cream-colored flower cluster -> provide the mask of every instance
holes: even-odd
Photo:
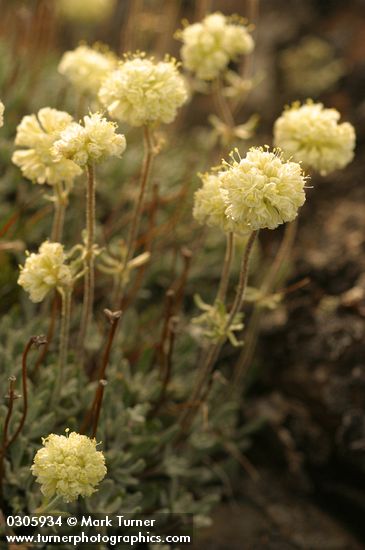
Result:
[[[4,123],[4,121],[3,117],[5,108],[2,102],[0,100],[0,127],[2,127]]]
[[[111,116],[132,126],[138,126],[172,122],[176,116],[178,108],[186,102],[188,95],[184,79],[179,73],[176,61],[172,59],[156,62],[143,56],[136,56],[130,59],[126,59],[104,82],[99,93],[99,99],[106,108]]]
[[[194,73],[199,79],[206,80],[215,80],[228,66],[229,62],[236,59],[241,55],[250,53],[254,47],[254,42],[248,31],[246,26],[232,21],[221,13],[217,12],[209,15],[204,18],[202,22],[187,26],[176,35],[182,40],[183,44],[181,51],[181,55],[185,68]]]
[[[52,147],[55,141],[59,138],[60,134],[72,121],[72,117],[68,113],[47,107],[40,110],[37,115],[34,114],[25,116],[17,128],[15,144],[28,148],[14,152],[12,159],[13,163],[19,166],[24,176],[34,182],[41,184],[47,183],[51,185],[59,183],[63,181],[70,183],[81,173],[80,168],[73,162],[65,158],[55,159],[52,153]]]
[[[217,226],[225,231],[244,232],[257,230],[263,228],[275,229],[280,224],[294,220],[297,215],[299,209],[305,201],[305,195],[304,188],[306,179],[299,164],[295,162],[285,162],[278,152],[271,152],[262,148],[251,148],[244,159],[231,156],[231,164],[224,163],[221,170],[203,178],[203,187],[195,194],[194,216],[199,222]]]
[[[46,438],[42,438],[43,447],[36,453],[31,471],[41,485],[41,491],[45,497],[49,499],[56,495],[61,497],[67,502],[75,501],[79,496],[88,497],[96,491],[96,487],[105,476],[107,470],[103,453],[96,450],[96,441],[78,433],[72,432],[68,437],[61,435],[51,434]]]
[[[38,253],[32,253],[26,258],[25,265],[20,267],[21,272],[17,283],[24,288],[24,290],[30,294],[30,299],[36,303],[42,301],[49,291],[56,288],[62,289],[68,287],[72,284],[72,273],[70,268],[65,262],[65,256],[63,246],[59,243],[45,241],[40,247]]]
[[[217,171],[198,175],[202,182],[202,187],[195,192],[194,199],[193,216],[200,224],[212,227],[217,227],[226,232],[240,232],[247,229],[242,227],[226,214],[227,204],[227,191],[222,188],[220,175]]]
[[[111,14],[116,4],[116,0],[57,0],[57,7],[61,15],[67,19],[83,22],[92,22],[108,18]]]
[[[276,146],[280,147],[287,156],[291,156],[295,161],[302,161],[304,166],[311,168],[325,175],[335,170],[343,168],[353,159],[355,143],[355,132],[353,126],[347,122],[339,124],[340,114],[336,109],[327,109],[320,103],[307,102],[304,106],[296,103],[290,108],[285,110],[275,123],[274,130],[274,138]]]
[[[74,123],[70,124],[66,128],[60,135],[60,139],[54,143],[53,152],[57,160],[66,159],[70,159],[78,165],[82,167],[91,162],[100,162],[106,158],[112,156],[120,157],[125,150],[126,146],[126,141],[124,135],[116,133],[116,124],[107,120],[99,113],[95,113],[90,115],[85,116],[83,120],[84,124]]]
[[[81,45],[74,50],[65,52],[61,59],[58,69],[59,73],[65,76],[71,83],[76,88],[81,92],[97,94],[102,83],[106,76],[117,67],[117,58],[110,52],[106,50],[103,52],[100,47],[95,47],[91,48],[85,45]]]

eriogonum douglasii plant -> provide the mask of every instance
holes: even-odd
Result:
[[[0,321],[0,384],[9,391],[0,408],[0,507],[13,512],[64,510],[90,512],[188,512],[194,514],[198,526],[206,524],[213,504],[227,491],[221,480],[236,476],[242,463],[255,478],[255,470],[244,455],[250,444],[249,432],[258,426],[243,426],[241,397],[246,373],[251,363],[261,319],[267,308],[275,308],[282,297],[277,278],[291,250],[298,216],[305,201],[310,170],[326,174],[346,166],[354,156],[355,133],[350,123],[339,123],[339,113],[318,103],[294,104],[275,122],[272,149],[254,135],[258,117],[241,118],[243,101],[256,82],[253,74],[239,70],[242,58],[249,61],[254,51],[253,27],[243,19],[216,12],[176,33],[182,42],[181,64],[170,56],[124,53],[121,58],[102,48],[82,45],[63,54],[57,68],[69,84],[70,103],[50,94],[49,107],[27,103],[20,116],[12,109],[15,149],[5,173],[16,193],[17,184],[26,197],[17,213],[23,224],[30,204],[34,211],[24,233],[26,256],[12,250],[21,266],[15,277],[30,299],[14,287],[13,305]],[[285,223],[283,240],[274,259],[258,254],[262,231],[272,232]],[[55,212],[52,233],[48,226],[48,209],[38,205],[36,192],[52,189]],[[203,115],[196,124],[195,90],[203,91],[213,116]],[[65,17],[87,20],[79,2],[59,2]],[[89,96],[91,112],[74,113],[69,105],[78,104],[79,96]],[[108,10],[107,2],[90,2],[90,21],[96,8]],[[213,126],[214,142],[205,123],[209,119]],[[39,185],[26,187],[21,176]],[[3,122],[4,105],[0,102],[0,126]],[[86,198],[80,189],[86,181]],[[42,237],[32,238],[32,228]],[[264,270],[258,289],[254,285]]]

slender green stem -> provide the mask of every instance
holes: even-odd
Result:
[[[60,337],[59,344],[58,367],[58,372],[53,394],[52,399],[52,404],[55,405],[58,403],[64,378],[64,373],[67,362],[69,342],[70,325],[71,317],[71,310],[72,288],[66,288],[64,289],[59,289],[61,297],[61,316]]]
[[[80,353],[83,353],[84,343],[92,317],[94,297],[95,274],[94,273],[94,250],[95,228],[95,181],[94,166],[88,163],[87,168],[88,179],[87,177],[86,208],[86,247],[84,264],[85,268],[84,290],[83,305],[79,338],[80,349]]]
[[[215,97],[217,108],[223,121],[230,128],[234,128],[235,122],[231,109],[226,99],[223,95],[222,90],[222,84],[220,78],[217,78],[214,82],[214,89]]]
[[[222,338],[209,349],[204,362],[198,374],[197,381],[190,400],[192,404],[192,408],[182,414],[179,421],[184,432],[188,429],[199,407],[202,393],[204,393],[204,386],[209,383],[209,377],[216,361],[223,346],[225,338]],[[226,324],[225,332],[228,331],[237,314],[242,307],[247,283],[249,268],[249,263],[253,246],[258,233],[258,230],[251,233],[247,242],[242,259],[238,285],[237,287],[235,299]]]
[[[216,298],[216,302],[217,301],[224,303],[226,296],[229,282],[229,278],[230,272],[233,256],[234,234],[231,232],[229,232],[226,237],[226,250],[220,282]]]
[[[124,295],[124,285],[123,276],[127,268],[129,262],[134,256],[137,246],[137,238],[140,226],[143,208],[144,197],[147,189],[152,169],[153,161],[155,154],[153,143],[153,136],[151,130],[148,126],[144,126],[144,156],[142,169],[140,178],[139,193],[135,207],[129,233],[127,244],[127,249],[122,268],[122,271],[116,291],[116,301],[122,308],[122,303]]]
[[[243,380],[248,370],[254,355],[258,338],[258,334],[260,327],[260,323],[263,311],[259,303],[256,303],[254,307],[250,321],[246,338],[246,344],[241,352],[234,370],[233,384],[236,389],[240,388]],[[297,219],[286,225],[283,238],[274,260],[269,268],[260,288],[260,292],[263,296],[267,296],[275,289],[280,272],[285,262],[291,253],[297,231],[298,224]]]
[[[48,502],[44,503],[43,505],[36,509],[34,513],[39,514],[43,514],[47,512],[51,512],[55,510],[55,506],[62,500],[62,496],[56,495],[55,497]]]
[[[62,183],[54,184],[54,216],[51,237],[52,242],[61,242],[62,238],[64,223],[65,212],[66,204],[66,197],[63,190]]]

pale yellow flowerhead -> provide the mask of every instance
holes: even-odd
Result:
[[[18,284],[23,287],[25,291],[29,293],[31,301],[36,303],[41,302],[48,293],[54,289],[63,289],[72,285],[72,273],[70,268],[65,262],[66,258],[64,253],[63,246],[59,243],[45,241],[40,247],[38,253],[30,253],[26,259],[24,266],[20,266],[21,271],[18,280]]]
[[[60,495],[66,503],[74,501],[80,496],[85,497],[91,496],[96,490],[96,486],[102,481],[107,471],[103,453],[96,450],[96,440],[72,431],[68,437],[61,435],[51,434],[46,438],[42,439],[43,447],[36,453],[31,470],[33,475],[37,477],[37,482],[41,484],[41,491],[47,499]]]
[[[339,124],[340,114],[336,109],[325,109],[321,103],[314,103],[309,101],[303,105],[296,103],[290,108],[285,110],[281,116],[276,120],[274,127],[274,135],[275,145],[282,149],[285,155],[302,162],[304,166],[314,169],[324,175],[346,166],[353,159],[355,143],[355,132],[353,126],[347,122]]]
[[[110,17],[116,4],[116,0],[57,0],[57,7],[61,15],[67,19],[76,21],[77,22],[83,22],[90,23],[104,20],[109,17]]]
[[[150,125],[157,123],[171,123],[175,118],[178,110],[186,101],[188,97],[187,89],[183,78],[179,73],[176,61],[171,59],[159,62],[140,56],[136,56],[123,62],[118,69],[111,74],[104,82],[99,93],[99,99],[106,108],[111,116],[132,126]]]
[[[183,30],[177,33],[177,37],[181,39],[183,43],[181,51],[181,55],[184,67],[195,74],[200,80],[214,80],[227,68],[230,61],[236,60],[241,55],[249,54],[254,49],[254,42],[246,27],[239,22],[235,22],[230,18],[226,17],[222,14],[218,12],[206,16],[201,22],[186,26]]]
[[[2,102],[0,100],[0,127],[2,127],[4,123],[3,115],[4,113],[5,108]]]
[[[298,209],[305,203],[305,194],[304,189],[306,179],[298,162],[285,162],[279,152],[271,152],[262,148],[251,148],[245,158],[236,160],[233,154],[231,164],[226,164],[225,169],[219,173],[222,188],[226,191],[227,203],[226,214],[238,223],[253,231],[263,228],[275,229],[280,224],[294,220],[298,213]]]
[[[71,123],[61,134],[59,140],[54,143],[53,152],[56,159],[70,159],[78,165],[82,167],[89,163],[100,162],[111,156],[120,157],[125,150],[126,146],[126,141],[124,135],[116,133],[116,124],[107,120],[99,113],[94,113],[84,117],[83,124]]]
[[[200,224],[219,228],[225,232],[242,232],[242,227],[226,214],[227,206],[227,191],[222,188],[220,175],[216,172],[212,172],[199,175],[202,182],[202,187],[195,192],[194,199],[193,216]]]
[[[59,73],[65,76],[74,87],[81,92],[97,94],[102,83],[108,74],[116,68],[117,64],[117,59],[112,53],[107,51],[102,52],[100,48],[95,47],[91,48],[85,45],[81,45],[74,50],[65,52],[58,67]]]
[[[71,123],[72,117],[68,113],[47,107],[40,110],[37,115],[26,115],[18,126],[15,141],[16,145],[25,147],[28,149],[17,150],[12,157],[12,162],[19,166],[24,176],[35,183],[43,184],[47,183],[51,185],[64,181],[70,183],[81,173],[80,168],[73,162],[64,158],[55,160],[52,150],[54,142],[59,138],[60,134],[65,127]]]

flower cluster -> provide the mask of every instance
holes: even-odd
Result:
[[[57,0],[57,6],[62,16],[68,19],[83,22],[92,22],[106,19],[111,15],[116,3],[116,0]]]
[[[226,232],[241,232],[243,228],[230,217],[226,215],[227,203],[227,191],[221,187],[221,178],[218,172],[199,174],[202,184],[201,188],[196,191],[194,198],[193,216],[200,224],[204,224],[211,227],[217,227]]]
[[[69,266],[65,264],[65,256],[63,246],[59,243],[45,241],[40,247],[38,253],[32,253],[26,258],[25,265],[20,267],[21,271],[18,280],[18,284],[24,288],[24,290],[30,294],[30,299],[36,303],[42,301],[49,291],[56,288],[62,288],[69,287],[72,283],[73,278],[71,270]]]
[[[85,116],[83,120],[84,124],[72,123],[60,134],[60,138],[54,143],[53,152],[57,160],[64,159],[71,159],[73,162],[82,167],[91,162],[100,162],[110,156],[115,156],[120,157],[125,150],[126,146],[126,141],[124,135],[116,133],[116,124],[107,120],[99,113],[95,113],[90,115]]]
[[[309,101],[303,105],[295,103],[291,108],[285,110],[275,123],[274,130],[275,144],[283,150],[285,154],[297,161],[302,161],[305,166],[316,170],[325,175],[337,169],[343,168],[353,159],[355,143],[355,132],[353,126],[347,122],[339,124],[340,114],[336,109],[325,109],[321,103],[313,103]]]
[[[186,27],[176,35],[182,40],[183,44],[181,54],[184,66],[202,80],[213,80],[219,76],[221,72],[227,68],[230,61],[235,60],[238,56],[249,53],[253,50],[254,44],[253,40],[246,27],[241,24],[236,24],[229,18],[220,13],[214,13],[205,17],[202,22],[193,24]]]
[[[210,175],[203,176],[203,187],[195,194],[194,215],[199,222],[217,226],[225,231],[244,232],[257,230],[263,228],[274,229],[280,224],[294,220],[299,209],[305,201],[305,179],[300,164],[293,162],[285,162],[278,151],[271,152],[262,148],[251,148],[245,158],[236,160],[232,153],[232,164],[224,163],[221,170]]]
[[[159,62],[146,58],[142,55],[127,59],[104,82],[99,93],[99,99],[112,117],[134,126],[150,125],[156,123],[171,123],[176,116],[178,108],[186,102],[188,95],[184,79],[179,73],[176,61],[169,58]]]
[[[59,73],[65,76],[80,92],[96,94],[107,75],[117,67],[117,59],[112,53],[106,50],[104,52],[96,47],[91,48],[85,45],[81,45],[74,50],[65,52],[58,67]]]
[[[3,103],[0,100],[0,127],[2,127],[4,123],[3,116],[5,108],[4,107]]]
[[[86,497],[92,495],[97,489],[95,488],[105,476],[106,472],[105,459],[102,452],[96,450],[96,441],[78,433],[72,432],[68,437],[61,435],[51,434],[46,438],[42,438],[43,447],[36,453],[31,470],[33,475],[37,477],[37,482],[41,484],[41,490],[44,496],[49,499],[56,495],[61,497],[67,502],[75,501],[79,496]]]
[[[15,144],[19,146],[27,147],[27,149],[17,151],[13,154],[12,159],[13,163],[20,167],[22,172],[25,177],[36,183],[42,184],[47,183],[51,185],[59,183],[63,181],[70,183],[81,173],[80,168],[73,162],[64,158],[56,160],[52,152],[52,147],[55,141],[59,138],[60,134],[73,120],[70,114],[47,107],[40,110],[37,115],[28,115],[23,118],[17,129]]]

